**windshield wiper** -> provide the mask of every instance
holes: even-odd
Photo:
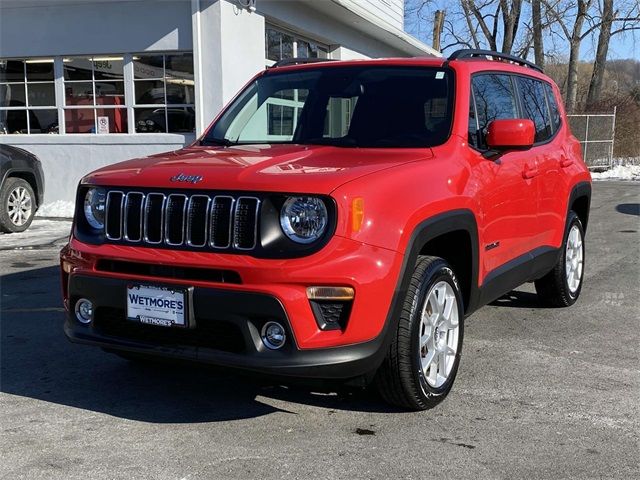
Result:
[[[227,147],[234,145],[236,144],[229,139],[223,138],[208,137],[201,140],[200,144],[203,146],[213,145],[217,145]]]

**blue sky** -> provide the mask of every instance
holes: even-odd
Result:
[[[425,20],[417,21],[417,17],[410,13],[413,6],[424,3],[422,0],[406,0],[405,7],[405,27],[407,32],[415,36],[425,43],[431,46],[432,25],[430,21],[433,17],[435,10],[442,9],[453,11],[451,7],[452,2],[443,0],[433,0],[423,10],[423,16]],[[609,50],[608,59],[633,59],[640,60],[640,30],[633,33],[618,34],[612,37]],[[597,33],[588,37],[581,44],[581,60],[592,61],[595,54],[597,41]],[[556,49],[560,55],[568,55],[568,46],[567,42],[555,41]],[[467,28],[464,21],[458,20],[461,32]],[[549,37],[545,42],[548,47],[552,41]],[[454,50],[461,47],[445,50],[445,54]],[[522,17],[528,17],[529,13],[525,10]],[[531,60],[533,56],[532,50],[529,55]],[[452,15],[448,15],[448,20],[452,20]],[[447,44],[444,38],[443,45]],[[526,2],[524,8],[527,9]],[[526,28],[521,25],[521,29]]]

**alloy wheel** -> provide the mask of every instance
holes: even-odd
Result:
[[[431,387],[439,388],[447,381],[454,365],[458,347],[459,323],[459,312],[455,293],[451,285],[445,281],[440,281],[430,288],[423,306],[419,331],[420,359],[422,372],[426,381]]]
[[[24,225],[31,218],[32,212],[32,199],[30,194],[26,188],[21,186],[19,186],[12,190],[9,195],[6,208],[9,218],[13,224],[19,227]]]

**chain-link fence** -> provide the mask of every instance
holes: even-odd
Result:
[[[573,134],[580,142],[582,146],[582,151],[585,162],[590,169],[597,169],[610,168],[613,163],[613,152],[615,136],[616,108],[614,107],[613,113],[595,114],[576,114],[568,115],[568,120]]]

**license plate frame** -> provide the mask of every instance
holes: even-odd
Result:
[[[192,306],[193,287],[137,283],[126,285],[125,299],[126,305],[126,319],[141,324],[169,328],[176,328],[185,329],[194,328],[194,318]],[[182,309],[176,304],[182,300]],[[157,305],[160,300],[165,304],[161,306]],[[137,303],[131,295],[137,296]]]

